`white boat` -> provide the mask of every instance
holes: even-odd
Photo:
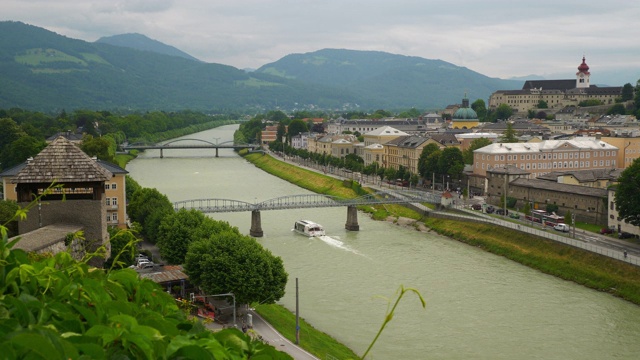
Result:
[[[308,220],[299,220],[295,222],[293,230],[297,232],[306,236],[311,237],[324,236],[325,234],[323,227],[321,225]]]

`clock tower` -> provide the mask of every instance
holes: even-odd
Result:
[[[578,67],[578,71],[576,74],[576,88],[589,88],[590,86],[589,79],[590,75],[589,68],[585,61],[585,57],[583,55],[582,62]]]

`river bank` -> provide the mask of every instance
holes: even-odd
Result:
[[[450,220],[435,219],[431,218],[420,220],[421,216],[415,212],[403,210],[399,213],[395,212],[400,206],[391,207],[387,206],[385,211],[389,213],[381,218],[403,226],[412,227],[422,231],[433,231],[484,250],[504,257],[545,273],[600,291],[606,292],[634,303],[640,306],[640,268],[610,258],[529,235],[524,235],[508,229],[498,229],[494,226]],[[316,192],[326,194],[340,193],[342,197],[354,197],[352,190],[343,186],[342,181],[277,160],[267,155],[251,154],[244,157],[261,169],[290,182]]]

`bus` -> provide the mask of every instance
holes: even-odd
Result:
[[[564,218],[553,213],[549,213],[543,210],[532,210],[530,215],[526,215],[525,217],[527,220],[543,224],[546,226],[554,226],[560,223],[564,223]]]

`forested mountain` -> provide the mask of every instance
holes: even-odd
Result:
[[[91,43],[62,36],[41,28],[17,22],[0,22],[0,108],[16,107],[39,110],[52,110],[84,108],[97,109],[169,110],[188,109],[208,111],[223,111],[229,109],[292,107],[297,103],[301,106],[312,104],[316,106],[331,108],[357,99],[353,95],[330,88],[312,85],[264,74],[251,74],[227,65],[204,63],[168,55],[99,43]]]
[[[521,89],[522,81],[505,80],[488,77],[463,67],[456,66],[444,61],[398,55],[375,51],[362,51],[331,49],[324,49],[310,53],[289,55],[273,63],[262,66],[256,71],[311,83],[334,86],[345,90],[352,91],[377,104],[379,108],[416,107],[444,107],[449,104],[458,103],[465,93],[472,99],[488,99],[491,93],[499,89]]]
[[[97,40],[96,43],[102,43],[111,45],[131,48],[139,50],[155,52],[161,54],[180,57],[191,60],[198,61],[198,59],[174,47],[149,38],[144,35],[136,33],[128,33],[130,34],[125,34],[103,37]]]
[[[492,91],[520,87],[521,82],[493,79],[464,68],[441,61],[376,52],[343,50],[323,50],[312,53],[290,55],[250,73],[226,65],[207,63],[167,54],[167,45],[148,46],[153,40],[130,35],[91,43],[66,37],[38,27],[18,22],[0,22],[0,108],[16,107],[33,110],[54,111],[79,109],[132,110],[175,110],[188,109],[211,112],[234,110],[295,109],[315,108],[330,109],[353,109],[357,103],[359,110],[408,108],[437,108],[459,102],[465,93],[473,100],[478,98],[487,99]],[[109,45],[114,39],[127,40],[124,46]],[[134,45],[134,38],[141,40],[142,44]]]

